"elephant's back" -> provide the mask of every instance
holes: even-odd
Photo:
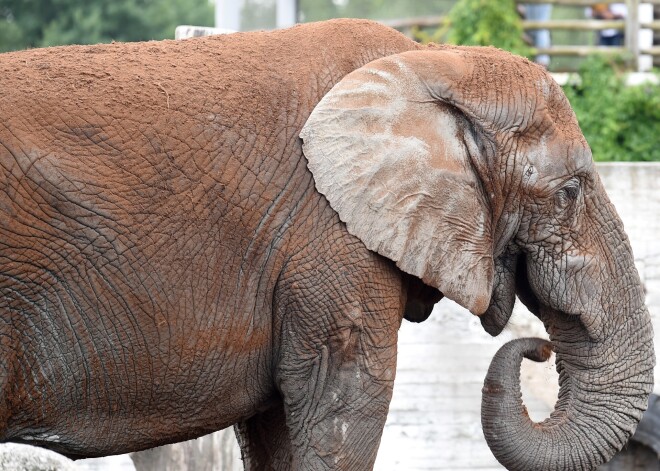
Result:
[[[40,116],[47,119],[49,112],[57,116],[72,106],[82,112],[86,107],[110,114],[111,110],[130,109],[135,119],[146,118],[153,114],[206,113],[226,106],[235,115],[244,110],[255,122],[266,113],[270,113],[277,101],[286,101],[295,88],[319,89],[367,62],[383,56],[420,47],[415,43],[389,27],[365,20],[336,20],[297,26],[291,29],[269,32],[240,33],[176,41],[170,40],[133,43],[118,43],[83,46],[63,46],[0,54],[0,113],[7,119],[11,105],[27,106],[33,101]]]

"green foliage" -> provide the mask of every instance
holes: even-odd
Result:
[[[484,46],[491,45],[518,54],[526,56],[531,55],[532,49],[523,41],[523,32],[521,19],[518,14],[514,0],[458,0],[449,13],[449,32],[447,38],[450,43],[465,45],[473,45]]]
[[[21,28],[17,23],[0,17],[0,52],[4,51],[21,49],[25,42],[23,30]]]
[[[175,27],[180,24],[212,25],[214,17],[213,6],[206,0],[87,0],[83,2],[76,0],[0,0],[0,52],[35,47],[69,44],[88,44],[113,41],[132,41],[173,38]]]
[[[416,26],[411,28],[411,34],[413,39],[423,44],[434,43],[442,43],[446,42],[447,34],[448,30],[448,26],[441,26],[437,28],[424,28]]]
[[[660,85],[626,86],[621,61],[600,57],[592,57],[583,64],[580,74],[581,80],[579,84],[565,87],[565,92],[575,112],[583,132],[592,150],[595,159],[601,161],[660,161]]]

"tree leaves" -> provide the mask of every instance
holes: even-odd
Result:
[[[180,24],[193,24],[203,26],[212,26],[214,17],[213,6],[206,0],[87,0],[83,2],[76,0],[0,0],[0,52],[35,47],[69,44],[89,44],[115,41],[132,41],[173,38],[175,27]]]
[[[580,83],[564,87],[565,92],[575,112],[583,132],[592,150],[595,161],[660,161],[660,146],[657,141],[660,134],[660,86],[651,84],[636,86],[626,86],[622,68],[616,59],[597,56],[586,59],[580,71]]]
[[[532,49],[524,43],[522,23],[516,9],[516,3],[512,0],[458,0],[449,14],[449,28],[448,41],[455,44],[486,46],[495,46],[523,56],[528,56],[532,53]]]

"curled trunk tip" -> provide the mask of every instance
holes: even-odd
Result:
[[[508,469],[526,469],[524,465],[520,466],[519,459],[519,439],[531,433],[535,425],[528,416],[527,411],[522,401],[520,382],[520,369],[523,357],[540,363],[549,359],[553,350],[551,342],[538,338],[524,338],[510,341],[503,345],[494,356],[485,379],[482,391],[482,424],[485,438],[491,450],[497,459]]]
[[[502,346],[493,359],[484,383],[484,387],[482,391],[484,395],[504,393],[506,385],[508,391],[510,386],[519,386],[519,373],[513,377],[505,374],[509,367],[517,367],[517,371],[519,372],[523,357],[536,362],[543,362],[549,359],[553,350],[552,342],[538,338],[524,338],[512,340]],[[501,372],[498,370],[507,370]]]
[[[597,394],[590,390],[586,391],[582,385],[589,385],[592,377],[579,376],[584,371],[563,359],[560,344],[557,361],[561,366],[559,400],[551,417],[537,424],[531,420],[523,403],[520,385],[520,369],[523,357],[539,362],[547,360],[553,351],[553,345],[548,341],[535,338],[527,338],[510,341],[497,352],[491,363],[484,383],[481,414],[484,435],[491,450],[499,462],[511,471],[562,471],[571,470],[580,471],[593,470],[609,459],[622,447],[633,432],[639,419],[637,411],[644,409],[652,381],[653,348],[639,350],[639,358],[630,359],[641,364],[646,362],[651,369],[637,372],[626,378],[617,377],[607,388],[599,390]]]

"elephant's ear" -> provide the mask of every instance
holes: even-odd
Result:
[[[482,314],[488,308],[493,284],[493,231],[491,210],[477,170],[482,155],[475,107],[463,102],[454,88],[470,69],[462,51],[428,50],[395,55],[372,62],[346,76],[317,105],[302,130],[303,150],[319,191],[324,195],[352,234],[361,239],[368,248],[394,261],[403,271],[420,278],[475,314]]]

